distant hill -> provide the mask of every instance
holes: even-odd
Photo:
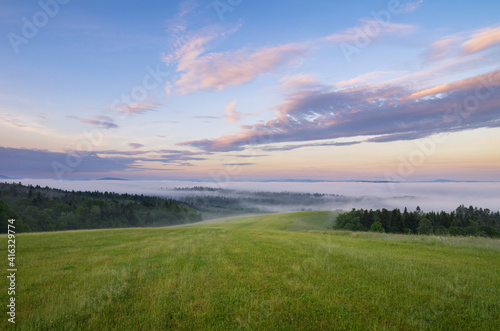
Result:
[[[101,178],[97,180],[108,180],[123,181],[127,181],[128,179],[119,178],[109,177],[103,177],[105,178]]]
[[[475,183],[486,182],[490,182],[488,181],[467,180],[458,180],[440,179],[435,179],[427,182],[435,183]],[[424,181],[422,182],[426,182],[427,181]]]
[[[1,175],[0,174],[0,179],[14,179],[12,178],[7,176]]]

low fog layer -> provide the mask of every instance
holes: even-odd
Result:
[[[254,205],[249,207],[261,207],[265,206],[267,210],[278,212],[306,209],[319,210],[349,210],[353,208],[376,209],[386,208],[391,209],[396,208],[414,210],[418,205],[425,211],[451,211],[462,204],[467,206],[471,205],[496,211],[500,210],[500,183],[402,183],[396,184],[355,182],[357,183],[333,182],[309,183],[285,182],[232,182],[227,184],[224,190],[210,191],[178,190],[174,188],[189,188],[197,186],[219,188],[215,182],[172,181],[153,181],[149,180],[127,181],[105,180],[71,181],[63,181],[44,179],[23,179],[21,180],[4,180],[4,182],[21,182],[25,185],[29,184],[69,190],[95,191],[151,195],[180,199],[195,195],[215,195],[236,198],[250,198],[256,195],[252,192],[289,192],[318,193],[327,194],[314,200],[307,200],[304,204],[290,203],[283,201],[276,205],[263,204],[262,206]]]

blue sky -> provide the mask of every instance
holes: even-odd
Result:
[[[0,174],[13,177],[73,179],[106,177],[258,180],[263,179],[334,179],[425,180],[434,178],[500,180],[500,34],[499,5],[497,1],[468,2],[436,1],[266,1],[233,0],[205,1],[83,1],[74,0],[8,1],[0,3],[0,64]]]

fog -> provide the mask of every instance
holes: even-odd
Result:
[[[177,198],[195,195],[221,195],[235,198],[252,196],[252,192],[263,191],[278,192],[324,193],[340,196],[329,196],[318,199],[316,204],[286,204],[273,206],[266,209],[274,211],[294,211],[302,208],[317,210],[349,210],[353,208],[376,209],[386,208],[391,209],[396,208],[414,210],[419,205],[423,211],[451,211],[462,204],[467,206],[471,205],[496,211],[500,210],[500,182],[462,183],[451,182],[443,183],[398,183],[334,182],[309,183],[295,182],[234,182],[226,183],[225,188],[230,191],[215,192],[185,191],[174,190],[174,188],[199,186],[217,188],[217,184],[213,182],[158,180],[133,180],[129,181],[107,180],[64,181],[45,179],[22,179],[20,180],[2,180],[6,182],[21,182],[26,185],[31,184],[67,190],[95,191],[150,195]]]

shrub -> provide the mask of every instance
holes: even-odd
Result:
[[[381,222],[379,221],[377,221],[373,223],[370,228],[370,231],[375,232],[379,232],[384,233],[385,231],[385,229],[383,227]]]

